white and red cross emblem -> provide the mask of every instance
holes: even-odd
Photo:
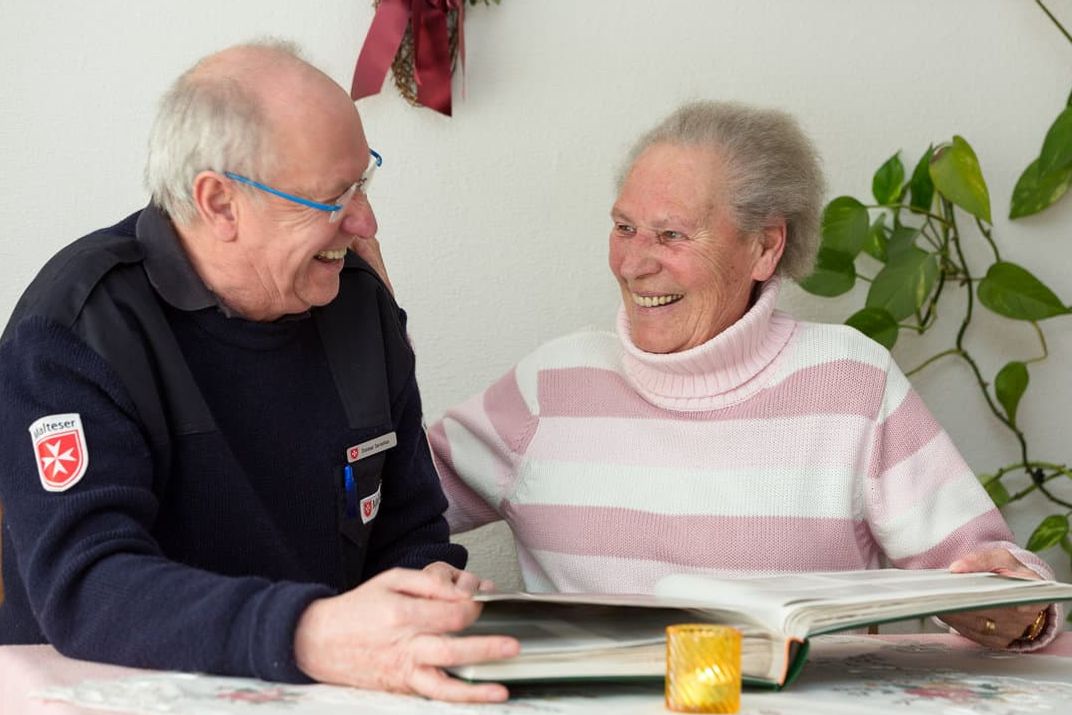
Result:
[[[89,457],[82,423],[79,413],[70,413],[45,416],[35,421],[29,428],[34,447],[37,468],[42,486],[49,492],[61,492],[71,488],[83,477],[88,466]]]

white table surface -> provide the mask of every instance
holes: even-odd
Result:
[[[545,715],[556,713],[612,713],[623,715],[665,713],[660,685],[594,685],[514,690],[515,696],[507,704],[482,706],[436,703],[411,697],[324,686],[288,686],[257,681],[140,670],[74,660],[62,656],[49,646],[0,646],[0,715],[95,715],[127,713],[170,713],[178,715],[284,714],[325,715],[348,713],[492,714]],[[868,637],[827,637],[814,639],[807,667],[795,684],[779,693],[745,689],[740,712],[756,715],[829,715],[879,713],[962,715],[967,714],[1072,713],[1072,633],[1066,633],[1042,652],[1026,654],[987,651],[962,638],[945,634]]]

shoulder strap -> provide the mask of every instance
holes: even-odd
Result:
[[[198,433],[216,430],[214,420],[191,374],[156,295],[141,265],[144,255],[135,237],[136,213],[114,226],[89,235],[65,247],[44,267],[20,299],[1,340],[24,318],[35,314],[68,327],[113,368],[126,389],[142,422],[154,456],[157,488],[165,483],[170,467],[171,433]]]
[[[385,343],[392,326],[384,324],[380,308],[380,293],[386,291],[375,275],[364,263],[352,263],[349,259],[340,278],[340,291],[338,297],[328,305],[315,310],[314,314],[331,370],[351,428],[356,429],[374,424],[389,424],[391,420],[391,392],[390,367],[385,351]],[[369,273],[376,279],[370,281]]]

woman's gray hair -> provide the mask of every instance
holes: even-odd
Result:
[[[820,219],[825,185],[816,149],[795,120],[785,112],[728,102],[699,101],[684,105],[643,136],[634,144],[618,177],[619,190],[636,160],[650,146],[662,144],[705,147],[716,151],[726,168],[729,200],[737,227],[745,234],[756,233],[781,218],[786,222],[786,246],[778,268],[779,274],[798,280],[811,274],[820,239]]]
[[[231,171],[253,177],[263,177],[271,172],[276,160],[269,140],[265,114],[256,95],[237,78],[211,70],[212,56],[199,62],[180,76],[161,99],[150,135],[145,173],[145,182],[155,204],[169,214],[177,225],[189,224],[197,216],[192,193],[194,179],[202,171]],[[277,39],[266,39],[250,43],[241,47],[275,53],[283,59],[301,60],[301,51],[295,43]]]

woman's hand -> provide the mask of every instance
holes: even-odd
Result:
[[[1024,605],[944,615],[940,618],[962,635],[990,648],[1000,649],[1008,647],[1034,630],[1036,637],[1044,628],[1034,628],[1037,618],[1049,608],[1045,605],[1028,604]],[[969,554],[950,565],[949,570],[954,573],[989,572],[1029,579],[1040,579],[1039,575],[1021,563],[1007,549],[993,549]]]

